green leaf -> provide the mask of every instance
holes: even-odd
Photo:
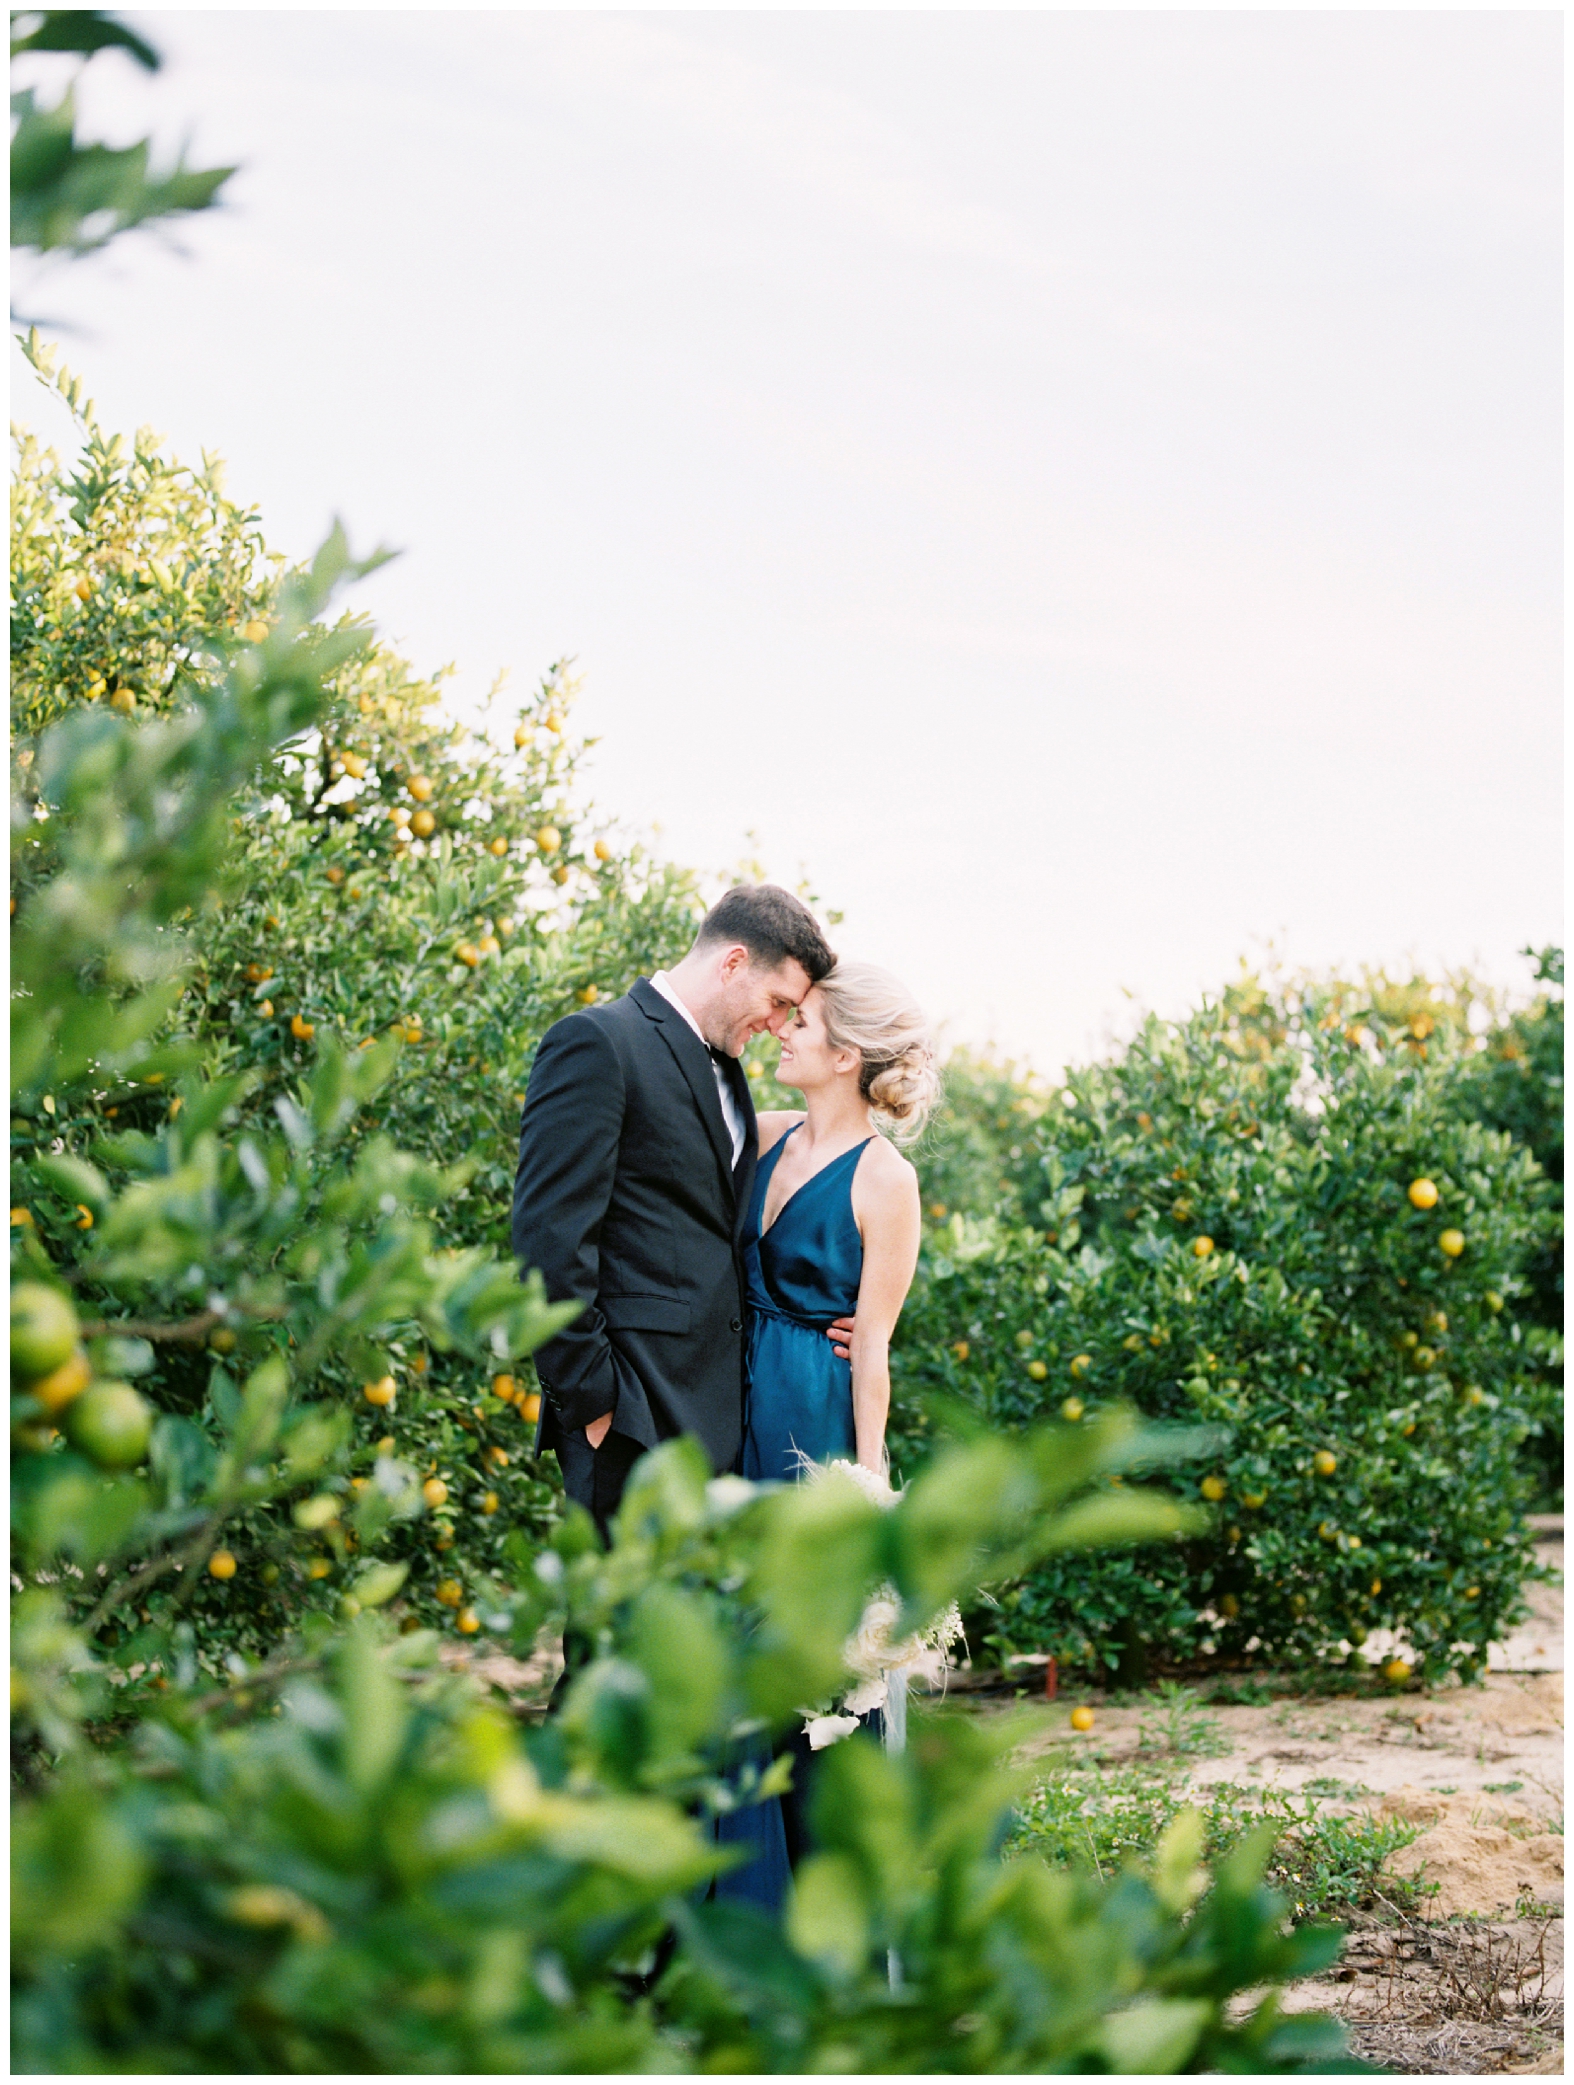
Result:
[[[1154,1999],[1140,2002],[1106,2018],[1100,2042],[1113,2072],[1139,2075],[1178,2072],[1188,2068],[1188,2060],[1214,2014],[1213,2002],[1205,1999]]]

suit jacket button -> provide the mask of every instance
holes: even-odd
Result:
[[[742,1319],[735,1317],[730,1320],[730,1328],[732,1332],[737,1333],[741,1332],[742,1328]]]

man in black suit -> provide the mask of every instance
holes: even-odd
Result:
[[[745,1283],[739,1243],[757,1156],[756,1115],[739,1059],[750,1038],[764,1030],[779,1034],[813,983],[829,972],[835,960],[809,910],[783,889],[766,885],[735,887],[707,915],[692,949],[673,972],[639,979],[624,998],[569,1015],[549,1029],[536,1055],[523,1108],[511,1238],[522,1269],[539,1268],[552,1300],[581,1299],[585,1312],[534,1355],[543,1396],[537,1446],[557,1451],[568,1496],[588,1509],[605,1535],[635,1459],[658,1442],[687,1433],[698,1439],[717,1472],[733,1468],[743,1432]]]

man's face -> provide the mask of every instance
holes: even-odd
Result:
[[[767,1030],[778,1037],[811,987],[811,980],[797,960],[790,958],[772,970],[750,962],[748,951],[740,947],[729,951],[721,967],[721,985],[705,1033],[714,1047],[737,1059],[755,1035]]]

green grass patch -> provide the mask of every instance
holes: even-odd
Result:
[[[1266,1819],[1281,1825],[1281,1836],[1268,1870],[1269,1884],[1285,1894],[1296,1922],[1356,1908],[1369,1900],[1387,1858],[1419,1836],[1419,1826],[1327,1810],[1322,1796],[1308,1792],[1301,1797],[1234,1782],[1213,1784],[1188,1798],[1183,1776],[1135,1768],[1075,1767],[1053,1773],[1022,1805],[1007,1850],[1017,1854],[1036,1854],[1056,1865],[1084,1867],[1106,1878],[1148,1857],[1167,1824],[1184,1808],[1197,1807],[1204,1817],[1211,1860],[1226,1856],[1245,1834]],[[1415,1899],[1413,1887],[1387,1876],[1382,1892],[1391,1901]]]

